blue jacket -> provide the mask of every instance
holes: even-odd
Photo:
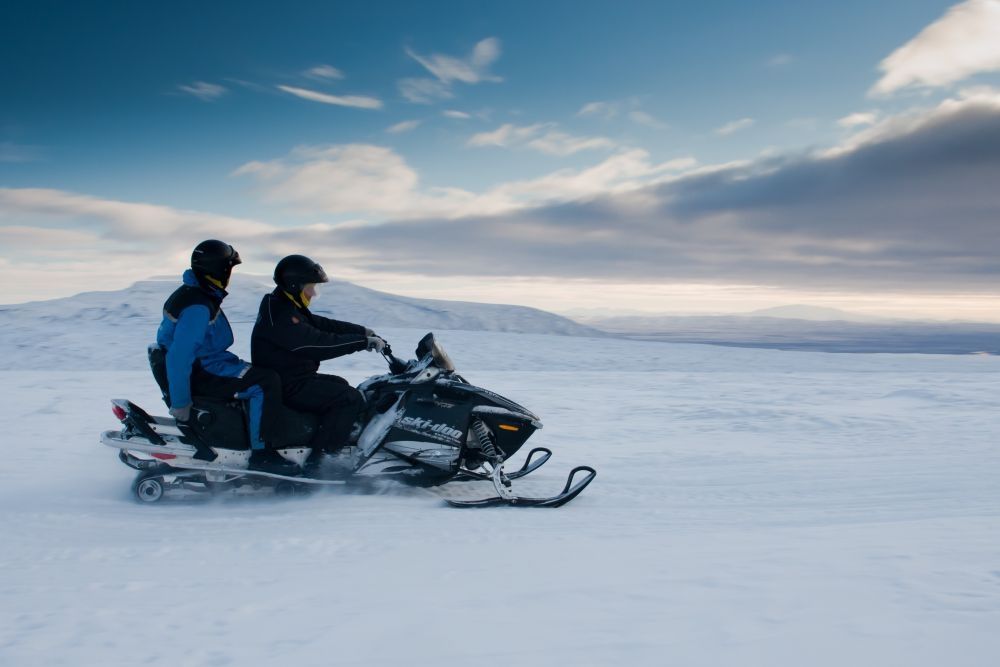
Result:
[[[166,365],[171,407],[182,407],[192,404],[192,393],[190,380],[193,366],[196,362],[208,373],[225,377],[242,377],[251,366],[227,350],[235,342],[231,326],[220,306],[226,295],[225,291],[201,283],[190,269],[183,274],[183,285],[168,298],[164,306],[163,317],[157,333],[157,343],[166,349]]]

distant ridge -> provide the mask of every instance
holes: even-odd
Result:
[[[896,321],[892,320],[850,321],[839,319],[814,319],[776,316],[773,308],[753,314],[720,316],[659,316],[592,318],[586,320],[587,324],[610,334],[640,340],[808,351],[868,353],[1000,354],[1000,323]]]
[[[50,368],[79,369],[144,369],[146,345],[154,340],[164,301],[180,282],[178,278],[145,280],[121,290],[83,293],[70,297],[0,307],[0,369]],[[315,313],[368,326],[385,335],[387,330],[412,329],[420,332],[457,330],[602,337],[608,335],[557,315],[528,307],[409,298],[363,288],[347,282],[333,281],[323,285],[313,305]],[[234,328],[236,340],[233,352],[249,360],[249,335],[263,294],[274,289],[270,277],[237,275],[223,307]],[[341,368],[365,361],[352,359],[339,364]]]
[[[362,287],[343,281],[332,281],[320,286],[320,292],[313,304],[313,311],[324,316],[379,327],[442,329],[571,335],[603,335],[594,329],[558,315],[530,307],[455,301],[421,299],[399,296]],[[21,324],[33,326],[40,322],[85,321],[105,320],[159,322],[163,301],[179,284],[179,278],[156,278],[138,282],[123,290],[87,292],[64,298],[1,306],[0,315],[6,326]],[[262,295],[275,287],[269,278],[262,276],[236,275],[223,306],[231,322],[254,322]]]
[[[835,308],[795,304],[768,308],[745,313],[744,316],[753,317],[770,317],[816,321],[872,322],[884,322],[888,319],[845,311]]]

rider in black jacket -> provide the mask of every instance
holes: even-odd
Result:
[[[353,424],[363,403],[362,395],[344,379],[337,376],[317,373],[321,361],[364,350],[383,350],[385,342],[366,327],[323,317],[310,312],[308,306],[315,295],[315,284],[328,282],[328,277],[319,264],[301,255],[291,255],[279,261],[274,272],[275,290],[263,297],[252,334],[251,351],[253,365],[276,370],[281,377],[284,403],[290,408],[322,415],[322,421],[312,443],[315,453],[325,452],[332,453],[347,444]]]

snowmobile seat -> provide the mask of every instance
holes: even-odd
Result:
[[[191,426],[204,441],[225,449],[247,449],[249,445],[249,420],[245,401],[233,398],[227,399],[194,395],[192,399],[192,415]],[[284,407],[281,420],[282,444],[293,446],[307,446],[319,426],[319,417],[313,414],[300,412]],[[147,350],[150,367],[155,380],[161,391],[161,396],[169,409],[170,405],[166,366],[166,349],[156,344],[151,344]]]

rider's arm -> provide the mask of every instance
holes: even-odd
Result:
[[[290,304],[286,307],[280,300],[272,299],[267,305],[267,310],[260,313],[262,327],[255,327],[255,335],[260,336],[281,348],[315,361],[321,361],[364,350],[367,346],[367,339],[363,329],[340,333],[325,331],[311,324],[305,316],[294,309]]]
[[[366,334],[366,327],[356,324],[323,317],[312,313],[312,316],[318,328],[324,331],[331,333],[344,334],[351,333]]]
[[[207,307],[200,305],[192,305],[182,311],[175,326],[172,342],[167,350],[166,359],[167,374],[171,407],[181,408],[192,404],[190,379],[197,346],[204,340],[208,327],[210,314]]]

